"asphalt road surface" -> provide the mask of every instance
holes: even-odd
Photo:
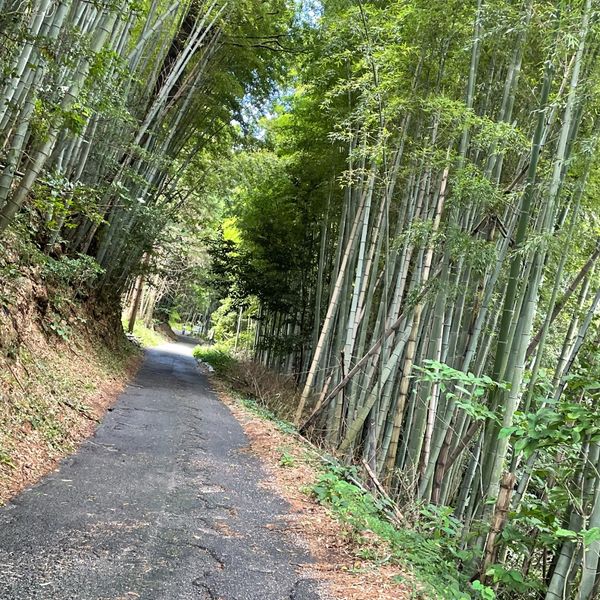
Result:
[[[289,508],[284,501],[259,485],[264,476],[259,460],[243,450],[248,444],[240,425],[213,393],[191,356],[191,343],[177,343],[150,350],[136,380],[128,386],[91,439],[53,473],[0,509],[0,598],[15,600],[218,600],[318,600],[318,584],[300,572],[299,566],[311,562],[307,552],[285,537],[283,517]]]

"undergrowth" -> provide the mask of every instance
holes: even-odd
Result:
[[[103,384],[123,380],[136,350],[131,345],[124,343],[111,349],[94,337],[87,337],[80,331],[73,331],[67,343],[58,344],[51,338],[45,343],[39,336],[29,338],[22,344],[13,358],[0,356],[0,364],[6,368],[0,377],[0,504],[25,483],[32,481],[44,473],[53,461],[73,451],[88,428],[97,422],[97,402],[96,395]]]
[[[261,405],[255,400],[247,397],[239,396],[240,403],[251,412],[262,418],[273,422],[283,433],[290,434],[297,433],[297,428],[292,423],[283,420],[278,417],[273,412]]]
[[[101,272],[98,266],[90,257],[66,258],[52,258],[41,253],[25,237],[14,238],[9,250],[5,247],[0,250],[0,504],[25,485],[34,481],[46,472],[57,459],[70,452],[95,425],[108,396],[98,394],[101,388],[108,390],[124,381],[129,366],[137,351],[118,330],[112,305],[90,302],[87,285]]]
[[[229,374],[236,361],[229,352],[216,345],[211,346],[196,346],[193,350],[193,356],[198,360],[210,365],[218,375],[225,376]]]
[[[402,565],[406,570],[414,572],[418,585],[412,585],[412,597],[422,599],[466,600],[473,598],[492,600],[495,596],[493,590],[476,582],[472,585],[457,571],[458,547],[460,532],[460,523],[452,517],[448,508],[426,505],[418,507],[418,517],[410,527],[398,527],[385,517],[386,501],[376,497],[347,480],[350,476],[355,480],[359,475],[355,468],[332,464],[323,470],[318,480],[311,488],[311,492],[319,502],[329,507],[334,515],[346,525],[363,558]],[[377,537],[379,543],[373,544],[372,533]]]
[[[257,404],[268,410],[284,421],[292,420],[294,409],[298,402],[299,392],[292,376],[279,374],[240,355],[232,354],[231,350],[226,345],[216,344],[195,346],[193,353],[197,360],[210,365],[217,375],[243,396],[254,399]]]

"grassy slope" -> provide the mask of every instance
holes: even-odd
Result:
[[[141,321],[137,321],[134,326],[133,335],[139,342],[142,347],[146,348],[155,347],[171,341],[159,331],[146,327]],[[123,329],[127,331],[127,319],[123,317],[122,321]]]
[[[34,343],[25,342],[14,359],[0,358],[0,395],[2,399],[0,411],[0,502],[4,501],[51,470],[59,459],[73,451],[79,442],[93,432],[102,415],[118,394],[136,366],[136,357],[130,348],[108,349],[99,341],[86,340],[84,348],[51,340],[47,341],[33,336],[28,340]]]

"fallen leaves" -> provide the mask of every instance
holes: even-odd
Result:
[[[335,519],[325,507],[319,504],[306,491],[318,478],[316,453],[298,439],[279,430],[275,424],[257,416],[230,397],[226,388],[216,380],[216,385],[220,396],[243,427],[250,443],[248,450],[261,458],[268,472],[264,485],[288,501],[292,509],[284,523],[273,523],[268,525],[268,529],[280,529],[293,538],[295,542],[309,549],[316,561],[309,568],[313,576],[325,582],[332,598],[343,600],[401,600],[409,597],[408,588],[397,580],[398,576],[405,577],[397,565],[383,564],[361,558],[359,552],[370,546],[376,547],[380,552],[384,550],[379,539],[370,531],[363,532],[360,548],[344,525]],[[281,464],[281,458],[284,453],[293,459]]]
[[[109,375],[93,354],[76,357],[48,344],[42,336],[35,336],[37,355],[33,365],[15,365],[12,370],[18,370],[19,384],[13,384],[8,379],[0,380],[0,395],[5,401],[0,412],[0,446],[10,451],[9,458],[0,461],[0,505],[57,467],[60,460],[75,449],[83,440],[92,435],[105,412],[112,405],[140,364],[140,357],[132,357],[127,368],[120,373]],[[66,400],[48,385],[42,373],[47,364],[59,375],[72,382],[70,393],[72,400]],[[44,431],[44,427],[60,428],[55,435],[60,436],[60,443],[53,443],[48,439],[54,430]],[[32,398],[40,398],[36,409],[40,414],[32,412]],[[53,422],[46,421],[47,411],[51,411]],[[22,392],[23,386],[27,391],[27,395]]]

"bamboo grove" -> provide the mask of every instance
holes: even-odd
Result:
[[[150,324],[156,306],[167,313],[176,309],[251,352],[255,361],[294,378],[299,390],[294,419],[301,431],[374,475],[401,506],[447,507],[456,528],[453,559],[464,580],[492,587],[499,598],[592,599],[600,593],[600,333],[599,212],[600,10],[593,0],[333,0],[294,2],[282,0],[145,0],[138,2],[59,0],[0,1],[0,235],[5,245],[33,244],[39,255],[84,273],[78,292],[115,302],[121,297]],[[464,592],[448,590],[446,598],[464,598]]]
[[[2,138],[0,186],[0,234],[7,240],[23,239],[34,230],[34,242],[46,255],[92,273],[86,284],[98,294],[118,299],[144,254],[151,254],[162,230],[198,191],[198,182],[188,175],[190,165],[200,163],[231,135],[231,119],[240,111],[244,96],[251,91],[259,97],[267,92],[278,69],[276,59],[265,61],[260,52],[275,55],[291,14],[283,2],[205,2],[201,0],[165,2],[81,2],[77,0],[34,0],[27,2],[1,2],[0,19],[2,79],[0,83],[0,134]]]
[[[399,503],[448,506],[460,526],[460,568],[466,577],[494,586],[500,598],[596,598],[600,588],[600,437],[598,413],[600,280],[596,265],[600,250],[598,219],[599,7],[590,1],[328,1],[315,6],[305,33],[305,53],[296,58],[288,95],[263,122],[264,133],[252,148],[233,152],[218,180],[228,220],[211,241],[212,287],[225,296],[237,345],[241,327],[256,360],[280,372],[293,374],[301,392],[294,418],[301,431],[376,474]]]

